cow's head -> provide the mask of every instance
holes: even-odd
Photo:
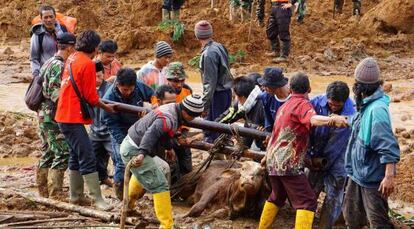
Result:
[[[254,197],[258,194],[262,185],[264,177],[264,170],[259,163],[251,161],[244,161],[240,170],[240,178],[235,181],[230,199],[231,212],[234,214],[244,210],[247,201],[254,201]]]

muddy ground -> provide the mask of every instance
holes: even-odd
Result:
[[[292,21],[291,33],[292,39],[292,53],[290,63],[281,65],[289,73],[300,70],[311,74],[312,94],[323,93],[328,83],[334,80],[343,80],[351,86],[353,70],[360,59],[369,56],[377,57],[381,66],[382,76],[386,81],[385,87],[392,98],[391,109],[393,126],[401,147],[401,161],[398,165],[397,190],[391,197],[390,207],[407,218],[414,217],[414,166],[414,70],[414,35],[412,30],[414,23],[412,13],[413,2],[409,0],[394,0],[390,3],[386,0],[368,0],[363,2],[363,13],[367,13],[359,20],[351,16],[352,2],[346,1],[343,14],[332,19],[332,1],[309,1],[307,16],[303,25]],[[247,54],[233,65],[236,74],[242,74],[253,71],[262,71],[263,67],[273,65],[263,54],[268,48],[264,29],[252,22],[250,39],[248,36],[250,23],[229,23],[227,0],[217,0],[212,10],[209,1],[187,0],[182,11],[182,20],[185,26],[184,40],[173,43],[168,32],[162,31],[157,27],[161,17],[160,12],[161,0],[132,1],[76,0],[61,1],[51,0],[46,2],[52,4],[61,12],[77,18],[79,22],[76,33],[88,28],[97,30],[103,38],[111,38],[116,40],[120,47],[119,57],[124,65],[138,68],[153,57],[152,47],[157,40],[168,40],[175,50],[174,59],[186,63],[199,52],[200,47],[193,34],[194,23],[201,19],[207,19],[212,22],[214,30],[214,39],[225,44],[232,54],[242,50]],[[38,219],[50,217],[42,215],[40,211],[59,212],[63,216],[77,216],[75,214],[40,205],[16,195],[4,193],[4,188],[14,188],[26,192],[35,192],[35,167],[37,159],[40,155],[40,143],[37,133],[37,122],[34,114],[25,107],[23,97],[30,75],[30,65],[28,59],[30,21],[37,14],[36,10],[41,1],[9,0],[0,0],[0,100],[0,223],[10,222],[3,218],[5,212],[19,211],[21,215],[38,212]],[[204,215],[196,219],[177,219],[177,224],[185,229],[209,224],[212,228],[257,228],[258,219],[239,218],[233,221],[217,214],[214,218]],[[275,224],[280,228],[292,228],[294,221],[294,211],[286,207],[280,214]],[[148,218],[153,218],[151,196],[147,195],[138,203],[139,211]],[[199,73],[187,66],[190,84],[197,93],[201,91]],[[189,206],[184,203],[174,203],[174,215],[179,216],[188,210]],[[120,203],[114,199],[111,189],[103,187],[106,198],[120,209]],[[204,157],[203,153],[197,151],[194,155],[194,164],[198,163]],[[85,224],[84,220],[72,220],[71,225]],[[86,224],[99,224],[92,219],[87,219]],[[396,222],[399,228],[409,228],[409,226]],[[266,19],[270,6],[266,5]],[[59,222],[53,223],[47,225],[63,225]],[[148,227],[157,228],[153,223]],[[68,186],[65,180],[66,191]]]

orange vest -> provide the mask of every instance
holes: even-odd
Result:
[[[77,23],[77,19],[73,17],[63,15],[63,14],[57,12],[56,15],[56,19],[59,23],[60,24],[65,26],[68,32],[73,33],[74,33]],[[38,24],[42,22],[41,21],[40,15],[39,15],[32,19],[32,25]]]

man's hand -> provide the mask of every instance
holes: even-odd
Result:
[[[143,112],[138,112],[138,117],[141,118],[145,116],[147,112],[145,111],[141,111]]]
[[[142,154],[141,154],[137,156],[132,158],[131,162],[133,167],[139,167],[142,163],[144,159],[144,155]]]
[[[329,123],[329,126],[335,126],[341,128],[348,127],[348,121],[346,116],[333,115],[332,117],[331,115],[332,122]]]
[[[269,134],[263,142],[263,145],[267,147],[268,144],[270,140],[270,136]]]
[[[381,193],[384,198],[388,198],[394,190],[395,188],[394,176],[390,175],[389,176],[385,176],[380,184],[378,191],[381,192]]]
[[[284,10],[291,8],[292,6],[292,4],[290,3],[286,3],[288,4],[284,4],[282,7],[282,9],[286,9]]]
[[[172,149],[170,150],[166,150],[165,153],[166,159],[169,161],[174,161],[176,160],[176,156],[174,151]]]
[[[267,156],[264,156],[261,160],[260,164],[261,164],[262,167],[266,167],[266,164]]]
[[[113,113],[117,112],[115,110],[116,104],[104,104],[106,105],[102,108],[107,112],[109,113]]]
[[[256,129],[260,131],[265,131],[265,128],[263,126],[259,125]]]

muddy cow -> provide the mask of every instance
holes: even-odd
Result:
[[[212,212],[220,212],[220,214],[231,219],[241,215],[246,216],[256,217],[260,215],[263,204],[270,191],[264,180],[264,170],[259,163],[251,161],[239,162],[236,163],[229,169],[230,161],[213,161],[207,170],[205,170],[197,182],[195,186],[194,192],[189,199],[194,203],[191,209],[183,216],[195,217],[199,216],[206,209]]]

